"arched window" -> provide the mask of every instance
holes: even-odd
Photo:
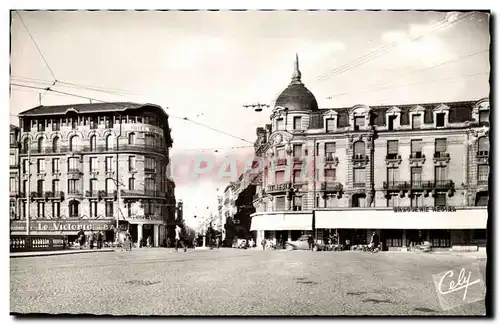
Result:
[[[93,134],[90,138],[90,147],[91,151],[94,151],[96,148],[96,136],[94,135]]]
[[[128,137],[128,144],[130,145],[134,145],[135,143],[135,133],[130,133]]]
[[[69,214],[70,218],[75,218],[79,217],[79,208],[80,202],[76,201],[77,200],[73,200],[69,202]]]
[[[52,145],[52,151],[54,152],[58,152],[59,150],[59,137],[56,136],[53,140]]]
[[[488,152],[489,150],[489,138],[484,136],[478,139],[478,151],[481,152]]]
[[[38,140],[38,152],[41,153],[43,151],[44,147],[44,138],[42,137],[41,136]]]
[[[110,134],[106,136],[106,150],[112,150],[113,148],[113,136]]]
[[[76,136],[72,136],[70,139],[69,147],[70,151],[74,151],[78,150],[78,136],[74,135]]]
[[[25,138],[23,142],[23,152],[26,153],[28,152],[30,144],[29,139],[30,138]]]
[[[354,155],[357,156],[365,156],[365,145],[363,141],[358,141],[354,143]]]

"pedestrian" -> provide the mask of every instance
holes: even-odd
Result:
[[[218,250],[220,247],[220,239],[217,235],[216,240],[216,246]]]
[[[146,245],[149,249],[151,246],[151,238],[149,235],[147,238]]]
[[[308,238],[309,250],[313,250],[314,242],[313,237],[310,235]]]
[[[97,234],[97,249],[101,249],[102,247],[103,235],[101,231],[100,230]]]
[[[94,245],[95,237],[95,235],[92,229],[91,230],[89,236],[89,243],[90,249],[93,249]]]
[[[264,239],[262,239],[261,244],[263,250],[265,250],[266,246],[266,240]]]
[[[369,244],[370,249],[375,250],[379,245],[379,238],[375,231],[374,233],[373,231],[372,237],[371,235],[370,246]]]
[[[184,249],[184,252],[188,251],[187,250],[186,246],[184,244],[181,232],[181,227],[180,229],[179,225],[176,225],[175,232],[175,250],[178,251],[178,247],[179,243],[181,244]]]
[[[83,230],[84,229],[80,229],[78,233],[78,238],[80,249],[82,249],[84,247],[85,243],[85,234]]]

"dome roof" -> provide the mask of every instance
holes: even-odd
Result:
[[[299,68],[298,61],[298,57],[296,57],[294,72],[292,76],[292,80],[288,87],[279,95],[276,101],[275,106],[285,107],[290,111],[314,111],[318,110],[318,105],[315,97],[304,85],[301,81],[301,74]]]

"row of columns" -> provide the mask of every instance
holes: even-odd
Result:
[[[153,225],[153,241],[152,245],[155,247],[159,247],[160,245],[160,232],[159,225]],[[143,224],[137,224],[137,233],[138,247],[139,245],[140,241],[143,240]]]

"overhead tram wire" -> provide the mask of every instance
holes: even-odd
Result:
[[[56,93],[79,98],[91,100],[104,103],[109,103],[109,101],[100,100],[92,97],[78,95],[70,93],[54,90],[50,88],[37,87],[33,86],[11,83],[10,85],[14,86],[27,88],[34,89],[45,90]],[[186,117],[182,117],[169,114],[167,116],[174,118],[187,121],[219,133],[220,133],[248,143],[254,144],[254,142],[244,139],[226,132],[209,126],[205,124],[197,122]]]
[[[415,70],[403,75],[383,80],[380,80],[368,86],[370,90],[371,89],[380,85],[385,85],[389,82],[395,80],[403,78],[431,69],[446,65],[460,60],[469,58],[480,54],[485,53],[491,50],[487,49],[480,51],[476,52],[460,57],[450,60],[446,61],[427,67]],[[335,97],[339,97],[345,95],[358,92],[357,90],[353,92],[346,92],[326,97],[326,99],[331,99]]]
[[[367,53],[350,62],[331,71],[325,75],[317,77],[312,81],[318,84],[327,80],[336,75],[341,74],[349,70],[359,66],[365,63],[373,60],[388,52],[391,49],[400,44],[400,41],[396,41],[377,49]],[[473,13],[467,13],[453,21],[449,22],[446,18],[439,21],[435,23],[430,26],[431,30],[429,30],[423,34],[414,36],[406,40],[411,42],[421,38],[437,31],[443,28],[448,27],[461,21],[466,18],[471,16],[476,13],[472,12]]]

